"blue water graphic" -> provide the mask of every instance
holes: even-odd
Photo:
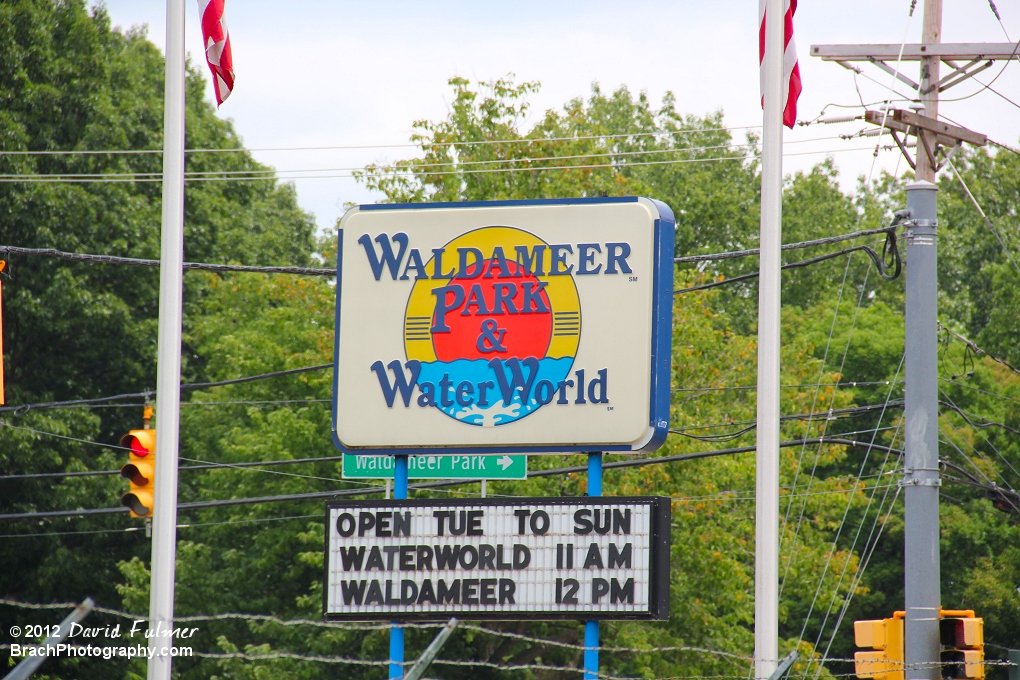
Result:
[[[486,427],[499,426],[520,420],[543,406],[537,396],[552,400],[554,405],[559,394],[550,395],[547,386],[543,386],[542,395],[537,394],[536,386],[542,381],[549,381],[554,388],[568,376],[574,361],[573,357],[545,358],[537,361],[537,374],[532,381],[531,370],[523,361],[519,364],[520,376],[525,382],[532,382],[527,403],[522,403],[522,388],[514,389],[510,404],[505,403],[495,369],[490,367],[488,359],[461,359],[450,362],[422,362],[417,384],[420,388],[422,384],[427,382],[437,387],[445,375],[453,386],[448,391],[448,399],[454,399],[452,406],[443,406],[436,391],[436,408],[452,418],[464,423]],[[465,382],[471,383],[474,389],[469,406],[461,406],[454,398],[455,388]],[[478,385],[484,382],[490,382],[495,386],[488,389],[486,393],[487,405],[477,405],[479,394]],[[503,362],[504,384],[511,387],[514,383],[514,376],[509,363]]]

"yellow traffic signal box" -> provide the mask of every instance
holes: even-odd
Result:
[[[942,677],[956,679],[975,678],[979,679],[985,677],[983,643],[983,619],[975,617],[974,610],[941,610],[939,625],[941,650]]]
[[[904,624],[902,612],[896,612],[893,618],[877,620],[856,621],[854,625],[855,642],[858,647],[870,648],[877,651],[859,651],[855,653],[855,674],[861,678],[874,678],[878,680],[904,680]]]
[[[121,476],[130,480],[130,491],[122,496],[122,504],[130,509],[132,517],[151,517],[154,505],[155,459],[155,443],[156,431],[152,429],[131,430],[120,439],[121,446],[130,449],[130,462],[121,468]]]

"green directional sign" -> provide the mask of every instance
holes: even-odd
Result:
[[[525,479],[527,475],[527,455],[458,455],[447,454],[443,455],[408,455],[408,466],[409,478],[420,479],[489,479],[493,480],[506,479]],[[394,457],[387,455],[357,455],[344,453],[343,458],[343,479],[385,479],[394,477]]]

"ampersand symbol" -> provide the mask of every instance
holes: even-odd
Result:
[[[496,321],[492,319],[485,319],[481,325],[481,333],[476,342],[476,346],[479,351],[483,353],[504,352],[508,350],[501,344],[507,329],[498,328]]]

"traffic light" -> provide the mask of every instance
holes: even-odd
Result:
[[[941,649],[942,677],[946,679],[984,678],[983,627],[983,619],[976,618],[973,610],[940,610],[939,628]]]
[[[858,647],[867,647],[878,651],[855,651],[855,674],[861,678],[874,678],[878,680],[904,680],[904,627],[903,612],[896,612],[892,619],[856,621],[854,625],[855,642]]]
[[[132,517],[151,517],[154,503],[155,463],[155,443],[156,431],[152,429],[131,430],[119,440],[122,447],[130,449],[130,462],[121,468],[121,476],[130,480],[130,491],[122,496],[122,504],[130,509]]]

